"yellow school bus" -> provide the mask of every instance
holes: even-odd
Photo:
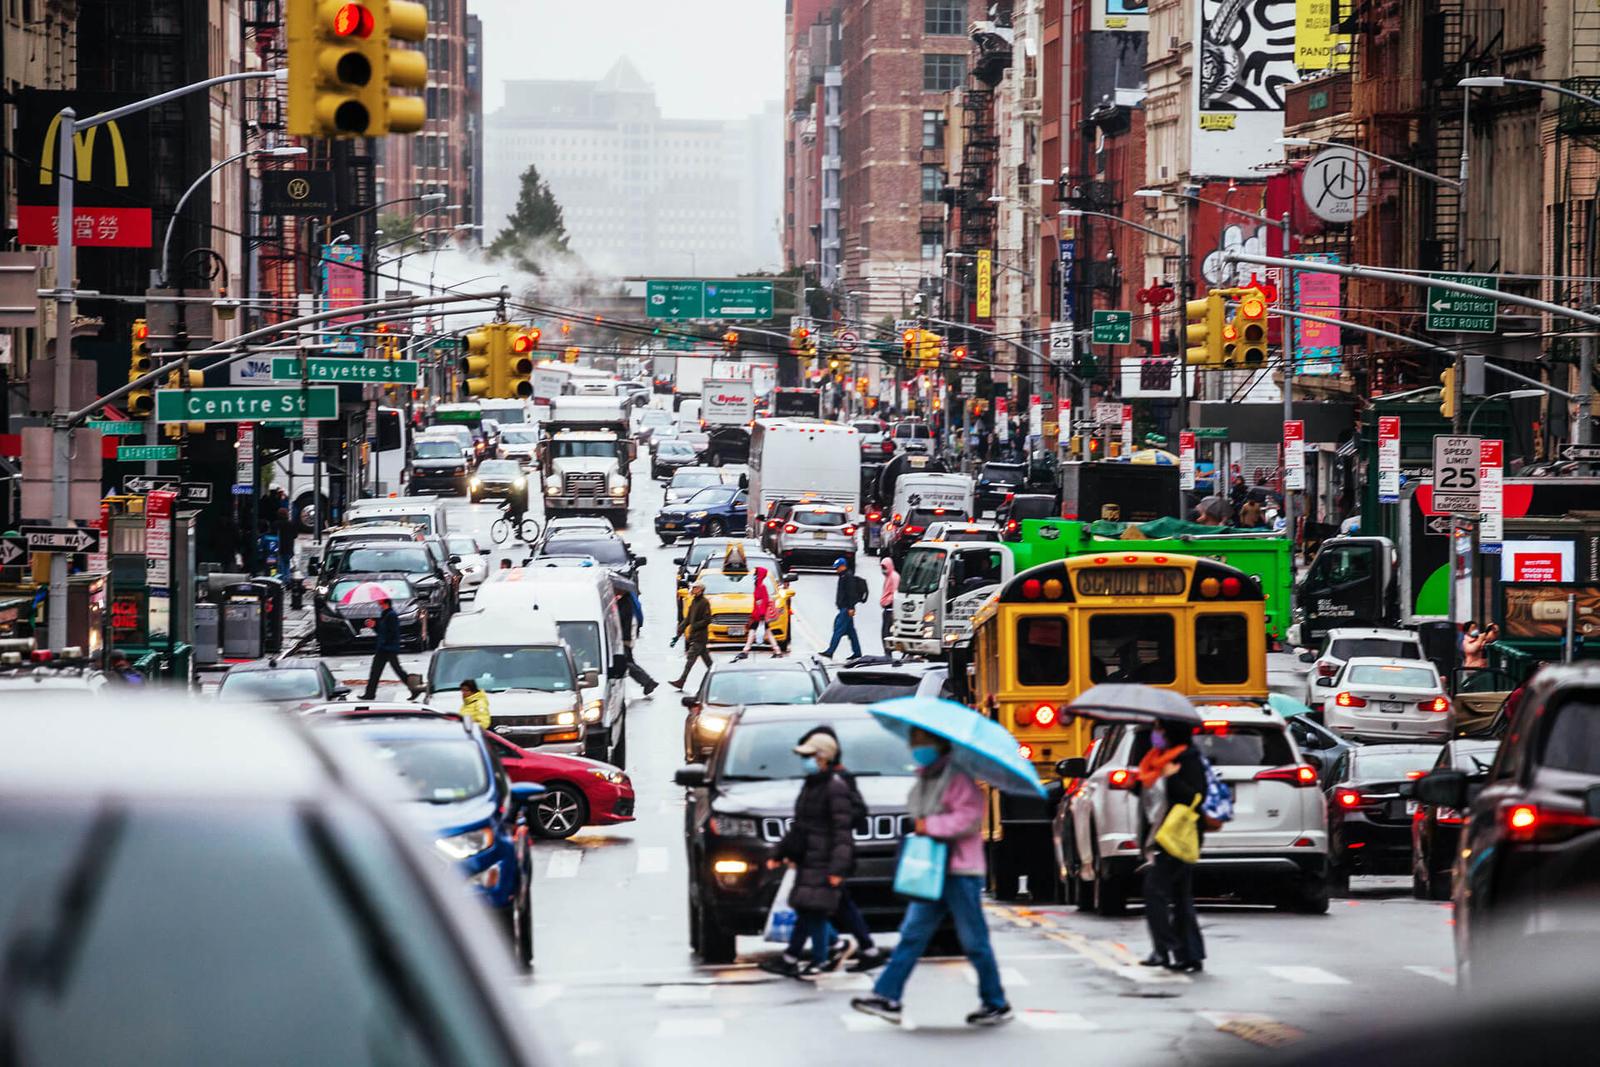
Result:
[[[1065,719],[1061,710],[1083,691],[1099,683],[1137,683],[1172,689],[1187,696],[1265,697],[1267,640],[1264,596],[1249,574],[1216,560],[1176,554],[1119,550],[1074,557],[1045,564],[1015,575],[974,617],[969,690],[975,708],[1006,726],[1045,781],[1053,780],[1057,761],[1086,754],[1093,722]],[[1036,900],[1056,885],[1049,826],[1061,791],[1054,787],[1046,802],[992,794],[989,838],[996,896],[1015,896],[1018,875],[1026,875]]]

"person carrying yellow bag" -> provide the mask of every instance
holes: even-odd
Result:
[[[1193,869],[1198,859],[1205,829],[1197,812],[1206,794],[1207,780],[1203,757],[1192,744],[1192,725],[1185,723],[1159,722],[1151,730],[1151,748],[1142,759],[1137,774],[1142,807],[1150,828],[1143,890],[1145,913],[1153,944],[1152,953],[1140,963],[1186,973],[1202,972],[1205,951],[1193,900]]]

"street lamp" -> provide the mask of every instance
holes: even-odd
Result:
[[[1300,137],[1281,137],[1275,139],[1278,144],[1291,147],[1305,147],[1314,146],[1341,149],[1366,158],[1382,162],[1440,185],[1460,189],[1464,183],[1464,179],[1451,179],[1405,163],[1395,159],[1343,142]]]
[[[365,208],[331,220],[327,224],[323,232],[349,219],[371,212],[375,213],[383,208],[403,203],[418,202],[425,202],[436,203],[446,199],[446,194],[442,192],[431,192],[413,196],[398,198],[378,203],[369,208]]]
[[[1283,236],[1283,248],[1286,254],[1289,250],[1290,222],[1287,212],[1277,220],[1262,212],[1255,212],[1217,201],[1201,197],[1191,192],[1176,192],[1154,188],[1142,188],[1134,191],[1132,195],[1146,199],[1157,200],[1168,197],[1191,201],[1207,205],[1219,210],[1279,228]]]
[[[1546,395],[1545,390],[1526,388],[1505,391],[1484,396],[1473,406],[1468,418],[1465,432],[1471,435],[1473,423],[1477,414],[1488,401],[1496,399],[1506,399],[1511,400],[1520,399],[1541,398]]]
[[[252,156],[271,158],[286,158],[307,155],[307,149],[302,146],[283,146],[263,149],[248,149],[234,154],[213,165],[200,175],[184,192],[175,206],[164,237],[159,277],[160,287],[167,286],[171,239],[175,226],[181,216],[182,209],[191,195],[215,173],[233,162]]]
[[[1592,106],[1600,107],[1600,98],[1583,94],[1554,83],[1528,79],[1512,78],[1500,76],[1474,76],[1461,79],[1456,83],[1458,87],[1469,89],[1474,88],[1501,88],[1509,85],[1527,87],[1558,94],[1582,101]]]

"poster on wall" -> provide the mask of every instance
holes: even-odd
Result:
[[[1503,605],[1503,637],[1515,639],[1561,640],[1564,636],[1568,614],[1567,596],[1574,595],[1573,616],[1575,636],[1592,641],[1600,632],[1600,588],[1582,585],[1554,585],[1502,585]]]
[[[1284,89],[1298,80],[1295,39],[1296,0],[1201,0],[1197,5],[1195,100],[1191,172],[1220,177],[1258,177],[1261,166],[1283,161],[1283,147],[1274,141],[1283,134]]]
[[[1334,13],[1332,0],[1296,0],[1295,65],[1302,72],[1348,69],[1351,61],[1351,35],[1333,32]]]
[[[1294,321],[1295,347],[1295,374],[1300,375],[1337,375],[1342,372],[1341,349],[1341,331],[1339,325],[1300,319]],[[1340,277],[1333,274],[1295,271],[1293,275],[1294,297],[1299,310],[1335,319],[1340,317]],[[1335,254],[1301,254],[1291,258],[1323,263],[1338,263],[1339,257]]]
[[[1094,0],[1091,9],[1091,30],[1117,30],[1143,32],[1149,29],[1149,0]]]

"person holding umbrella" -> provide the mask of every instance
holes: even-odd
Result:
[[[1193,804],[1206,795],[1207,777],[1203,758],[1192,742],[1192,726],[1189,722],[1159,721],[1151,729],[1151,748],[1140,761],[1135,788],[1150,826],[1145,849],[1150,861],[1145,870],[1143,890],[1146,918],[1153,945],[1151,954],[1140,963],[1186,973],[1201,972],[1205,952],[1193,898],[1193,864],[1168,853],[1156,839],[1169,811]],[[1195,830],[1203,840],[1204,822],[1198,822]]]

